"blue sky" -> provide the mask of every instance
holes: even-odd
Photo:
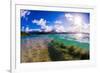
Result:
[[[44,11],[28,10],[20,10],[20,15],[21,23],[20,21],[21,25],[21,31],[29,32],[30,31],[34,31],[45,32],[49,32],[53,31],[58,32],[89,32],[90,22],[90,15],[89,13],[73,12],[64,12],[56,11],[58,12],[54,11]]]

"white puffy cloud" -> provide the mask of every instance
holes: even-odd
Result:
[[[66,32],[66,31],[63,25],[57,24],[55,24],[54,28],[55,32]]]
[[[46,19],[45,21],[42,17],[40,20],[36,20],[36,19],[31,22],[38,24],[36,25],[45,26],[46,26]]]
[[[49,32],[53,30],[56,32],[65,32],[65,30],[64,26],[63,26],[61,21],[58,21],[58,20],[54,22],[54,25],[50,26],[51,25],[47,25],[47,21],[44,19],[42,18],[39,20],[34,19],[32,22],[38,24],[36,25],[40,25],[41,26],[41,30],[45,32]]]
[[[37,25],[41,26],[41,30],[45,32],[48,32],[52,31],[53,27],[52,26],[48,26],[47,23],[47,21],[45,19],[41,18],[40,20],[36,20],[36,19],[31,22],[38,24]]]
[[[28,26],[27,26],[25,30],[27,32],[31,31],[30,30]]]
[[[53,30],[53,27],[51,26],[46,26],[44,31],[47,32],[49,32]]]
[[[66,31],[69,32],[78,32],[89,33],[90,28],[89,24],[84,24],[80,26],[79,25],[77,26],[73,25],[75,26],[70,26],[66,28]]]
[[[21,14],[20,12],[21,17],[24,17],[24,19],[26,15],[30,15],[30,11],[26,10],[21,10]]]
[[[82,32],[89,33],[90,31],[90,25],[85,23],[83,25]]]
[[[84,22],[81,15],[75,15],[74,18],[74,24],[75,30],[76,32],[80,32],[89,33],[89,24],[84,23]]]
[[[36,31],[41,32],[41,30],[39,29],[31,29],[28,31],[33,32],[31,31]]]
[[[21,27],[25,29],[23,30],[21,30],[26,32],[29,33],[27,32],[37,31],[41,32],[41,29],[32,29],[28,27],[30,26],[25,27],[27,28]]]
[[[41,27],[40,30],[45,32],[49,32],[53,30],[55,32],[82,32],[89,33],[89,24],[87,24],[83,23],[81,16],[73,16],[73,17],[69,14],[65,14],[67,15],[65,16],[69,18],[70,17],[75,18],[73,20],[73,24],[69,24],[69,26],[67,26],[63,25],[61,21],[56,20],[53,25],[47,25],[47,21],[43,18],[41,18],[38,20],[35,19],[31,22],[35,23]]]
[[[71,20],[72,24],[68,24],[70,25],[67,27],[66,26],[66,31],[69,32],[80,32],[89,33],[89,24],[84,23],[81,15],[75,15],[71,16],[73,15],[67,13],[66,15],[65,13],[66,18],[70,20]]]
[[[62,24],[62,21],[57,20],[53,23],[58,24]]]
[[[84,24],[83,23],[82,16],[78,15],[75,15],[74,18],[74,25],[78,26],[76,25],[80,26]]]
[[[73,15],[69,13],[66,13],[65,16],[67,20],[72,21],[73,21]]]
[[[25,29],[24,25],[23,27],[22,25],[21,31],[24,31]]]

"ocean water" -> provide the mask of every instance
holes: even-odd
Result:
[[[21,44],[24,44],[30,41],[32,42],[32,40],[39,39],[53,39],[63,43],[66,45],[71,46],[71,45],[82,48],[82,49],[86,49],[89,50],[89,43],[90,45],[89,40],[90,42],[89,38],[89,34],[40,34],[36,35],[38,34],[34,34],[30,36],[21,36]],[[34,43],[34,42],[33,41],[33,43]]]

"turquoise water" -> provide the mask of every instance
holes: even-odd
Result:
[[[62,42],[66,45],[71,46],[72,45],[85,49],[89,49],[89,39],[84,39],[86,38],[79,40],[78,39],[76,40],[73,36],[73,38],[69,35],[65,35],[67,34],[63,35],[65,34],[60,35],[62,34],[58,35],[53,35],[53,38],[52,35],[49,35],[49,37],[51,37],[60,42]],[[81,42],[83,41],[81,40],[87,40],[85,41]],[[63,36],[64,36],[64,37],[63,38]]]
[[[36,34],[29,36],[25,36],[21,37],[21,42],[22,44],[26,42],[27,42],[27,38],[29,42],[30,40],[31,42],[33,38],[33,40],[37,38],[46,39],[53,39],[63,43],[66,45],[70,46],[73,45],[77,47],[79,47],[83,49],[88,49],[89,51],[89,35],[87,34],[82,34],[82,36],[78,38],[77,38],[76,34],[41,34],[37,35]]]

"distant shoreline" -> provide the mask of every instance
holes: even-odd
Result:
[[[88,34],[90,33],[80,32],[34,32],[36,31],[32,32],[22,32],[21,30],[21,34],[25,33],[26,34]]]

